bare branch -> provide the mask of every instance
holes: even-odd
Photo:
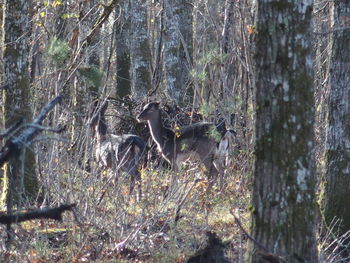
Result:
[[[258,255],[269,262],[279,262],[286,263],[288,262],[281,257],[280,256],[269,252],[267,248],[249,234],[244,228],[238,217],[231,211],[230,211],[235,220],[235,222],[244,234],[245,235],[253,242],[259,247],[263,250],[260,250],[255,253]]]
[[[63,126],[59,125],[55,128],[47,127],[39,125],[31,124],[27,125],[30,127],[36,128],[41,131],[48,131],[56,133],[60,133],[64,131],[65,131],[66,127],[67,126]]]
[[[18,155],[21,149],[28,146],[32,141],[42,130],[42,123],[45,118],[49,112],[53,109],[53,107],[63,99],[63,95],[59,95],[43,108],[39,115],[34,119],[33,123],[26,128],[22,131],[21,131],[19,135],[10,139],[6,141],[5,145],[1,148],[0,153],[0,167],[12,157]]]
[[[80,48],[74,58],[72,62],[68,68],[68,72],[70,72],[70,74],[63,85],[63,89],[65,89],[74,73],[76,70],[80,60],[86,48],[89,46],[96,35],[98,31],[105,22],[109,17],[111,13],[115,10],[116,5],[118,4],[120,0],[112,0],[110,4],[109,5],[105,5],[103,6],[104,8],[103,12],[96,21],[93,27],[90,31],[88,35],[86,37],[82,42]]]
[[[62,205],[58,207],[54,208],[49,208],[37,209],[26,212],[6,215],[1,215],[0,218],[0,224],[9,224],[18,223],[34,219],[42,219],[40,218],[59,220],[57,221],[62,221],[62,213],[65,211],[71,211],[74,206],[75,208],[75,204],[70,204],[68,205]]]
[[[0,133],[0,139],[4,138],[8,136],[13,132],[18,129],[23,122],[23,119],[22,119],[18,121],[10,127],[4,131],[5,132]]]

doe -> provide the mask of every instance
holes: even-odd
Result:
[[[161,112],[159,106],[159,102],[151,102],[144,106],[143,110],[137,117],[138,121],[147,121],[152,138],[156,144],[159,151],[164,159],[171,165],[173,170],[177,171],[180,167],[182,163],[191,158],[196,158],[205,165],[208,175],[209,186],[210,186],[214,177],[220,174],[221,180],[220,185],[223,186],[224,168],[223,166],[224,160],[228,153],[229,144],[231,140],[231,136],[232,130],[227,130],[223,127],[217,127],[211,123],[202,122],[182,127],[181,129],[175,132],[172,130],[164,127],[162,123]]]
[[[139,170],[144,160],[146,145],[143,139],[136,135],[130,134],[117,135],[111,134],[107,134],[107,126],[105,116],[105,112],[109,103],[106,101],[98,108],[99,101],[95,101],[93,107],[92,115],[90,125],[94,129],[96,140],[95,158],[98,164],[103,167],[112,169],[115,173],[116,181],[118,178],[118,171],[120,170],[126,172],[131,176],[131,180],[129,190],[129,195],[131,195],[134,189],[135,183],[136,181],[138,187],[137,200],[141,198],[142,194],[141,185],[141,176]]]

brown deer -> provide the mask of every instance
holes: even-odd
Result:
[[[111,168],[115,173],[115,179],[118,180],[118,171],[120,170],[126,172],[131,176],[131,180],[129,190],[129,195],[131,195],[134,189],[135,182],[137,182],[138,191],[137,194],[137,201],[141,198],[142,194],[141,187],[141,176],[139,170],[145,157],[146,145],[143,139],[136,135],[130,134],[117,135],[111,134],[107,134],[107,126],[105,116],[105,112],[108,105],[107,101],[103,102],[101,106],[97,107],[99,103],[96,99],[93,106],[92,115],[90,125],[94,130],[96,141],[95,158],[99,165],[104,168]]]
[[[227,155],[232,131],[221,126],[217,127],[211,123],[202,122],[182,127],[182,128],[175,132],[172,130],[164,127],[162,123],[161,112],[158,102],[151,102],[144,106],[143,110],[137,117],[138,121],[147,121],[152,138],[156,144],[159,151],[164,159],[171,164],[173,170],[178,171],[182,163],[187,160],[194,157],[200,160],[200,162],[204,164],[208,173],[208,180],[211,185],[213,179],[219,172],[221,179],[221,188],[223,184],[224,169],[223,164],[224,160]]]

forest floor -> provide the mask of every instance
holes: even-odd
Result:
[[[0,262],[26,262],[31,263],[54,262],[117,262],[124,263],[135,262],[166,263],[170,262],[181,263],[187,262],[194,255],[206,252],[204,261],[190,260],[191,263],[202,262],[221,263],[228,262],[241,263],[245,262],[248,239],[247,233],[250,225],[251,164],[243,160],[252,160],[241,151],[227,171],[223,188],[219,190],[219,179],[209,192],[208,183],[203,173],[197,165],[191,164],[176,174],[167,169],[150,166],[142,171],[142,201],[137,201],[135,195],[128,195],[129,181],[126,174],[121,174],[118,182],[110,171],[85,171],[81,169],[66,171],[62,169],[56,183],[46,190],[47,202],[55,206],[60,198],[76,202],[76,208],[71,212],[64,212],[62,222],[44,219],[28,221],[20,224],[12,225],[14,234],[9,248],[5,249],[4,242],[7,238],[5,226],[1,230],[2,247],[0,247]],[[333,238],[340,220],[336,220],[330,227],[319,226],[318,244],[320,263],[349,262],[349,257],[344,254],[348,249],[347,243],[350,237],[350,231],[337,239]],[[212,233],[220,239],[218,246],[207,246]],[[217,253],[224,254],[225,258],[219,258]]]
[[[206,246],[208,232],[216,234],[224,244],[224,250],[229,262],[243,262],[244,253],[246,249],[247,238],[243,229],[249,230],[249,215],[250,193],[248,185],[250,181],[249,172],[245,170],[247,166],[233,164],[226,174],[224,187],[220,190],[217,182],[208,193],[208,183],[198,167],[192,165],[182,172],[175,174],[166,169],[162,170],[149,168],[142,171],[142,187],[143,193],[142,200],[137,202],[135,196],[128,196],[128,179],[115,181],[108,171],[101,171],[95,174],[81,172],[80,177],[74,177],[74,188],[76,192],[70,193],[77,204],[74,213],[65,212],[63,222],[58,222],[50,220],[34,220],[14,226],[15,237],[9,250],[0,254],[1,262],[104,262],[186,262],[190,256]],[[61,181],[60,191],[66,191],[64,177]],[[236,223],[238,219],[241,226]],[[97,180],[92,180],[92,175]]]

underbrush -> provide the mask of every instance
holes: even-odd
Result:
[[[0,262],[29,262],[33,263],[48,262],[146,262],[165,263],[169,262],[182,263],[206,246],[208,232],[216,233],[225,246],[226,258],[231,262],[244,262],[248,238],[245,231],[249,229],[250,174],[247,163],[241,162],[238,155],[237,161],[227,172],[223,189],[219,189],[218,181],[208,192],[208,183],[198,167],[192,165],[177,174],[165,169],[156,168],[151,166],[142,171],[142,200],[137,203],[135,195],[128,196],[129,181],[126,174],[120,174],[117,182],[114,175],[108,171],[85,171],[75,167],[58,169],[51,167],[51,174],[42,183],[46,190],[44,202],[53,206],[63,203],[76,203],[76,208],[71,212],[64,212],[62,222],[47,220],[35,220],[13,225],[14,235],[9,249],[5,249],[6,229],[2,226],[1,232],[2,246],[0,250]],[[349,231],[339,238],[334,238],[339,222],[335,221],[331,227],[321,229],[318,241],[321,262],[349,262],[349,256],[345,254],[348,248]]]
[[[227,256],[232,262],[243,262],[242,258],[246,247],[246,238],[235,222],[234,213],[239,219],[244,228],[248,229],[248,220],[249,194],[246,175],[241,173],[237,167],[230,170],[225,179],[226,185],[220,190],[217,183],[208,191],[208,182],[197,167],[191,167],[176,174],[168,170],[150,167],[142,171],[142,184],[143,196],[141,201],[137,202],[135,196],[128,196],[129,181],[125,174],[121,174],[119,180],[115,180],[114,175],[106,171],[84,171],[77,168],[60,170],[60,176],[52,176],[51,181],[46,179],[45,183],[50,185],[47,201],[54,205],[60,203],[77,203],[73,213],[65,212],[63,222],[42,220],[32,221],[14,226],[15,236],[10,249],[1,253],[0,261],[17,262],[185,262],[189,257],[206,244],[206,235],[208,231],[216,233],[225,244]]]

